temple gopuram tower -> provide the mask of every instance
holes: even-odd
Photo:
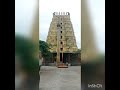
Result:
[[[64,63],[69,62],[70,64],[70,54],[75,52],[79,49],[78,48],[76,44],[76,39],[74,33],[74,31],[71,20],[70,19],[70,13],[68,12],[54,12],[53,15],[52,21],[51,21],[48,34],[46,42],[49,44],[50,48],[50,52],[54,53],[53,54],[53,61],[56,61],[58,63],[62,63],[60,62]]]

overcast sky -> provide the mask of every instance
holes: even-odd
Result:
[[[36,9],[35,11],[36,7],[35,9],[36,6],[35,6],[37,2],[37,0],[15,0],[15,33],[18,34],[23,35],[28,37],[29,36],[30,36],[32,24],[33,24],[33,21],[35,13]]]
[[[96,44],[98,48],[100,51],[101,52],[105,53],[105,0],[86,0],[88,1],[87,5],[88,3],[88,7],[90,11],[91,20],[94,32],[95,32],[95,38]]]
[[[51,20],[52,20],[52,13],[55,12],[70,12],[71,18],[71,19],[73,26],[78,47],[81,47],[81,29],[80,22],[81,24],[81,19],[80,15],[82,14],[80,12],[81,8],[80,10],[81,3],[80,5],[80,0],[40,0],[40,19],[40,35],[41,33],[40,37],[42,40],[46,40],[46,39],[48,32]],[[29,35],[31,28],[31,26],[34,14],[33,12],[35,11],[34,6],[35,8],[35,0],[15,0],[15,31],[18,35],[19,34],[26,36]],[[105,4],[105,0],[87,0],[89,1],[88,3],[92,20],[93,25],[95,33],[96,43],[97,46],[101,52],[104,52],[105,50]]]

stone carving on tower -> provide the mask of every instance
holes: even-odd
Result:
[[[54,12],[53,15],[52,21],[51,21],[48,34],[46,42],[50,45],[50,51],[53,52],[57,52],[57,36],[58,30],[57,26],[59,23],[60,27],[60,35],[59,33],[60,37],[59,35],[60,39],[59,41],[60,43],[60,48],[63,48],[61,52],[61,49],[60,52],[69,53],[74,52],[78,50],[78,48],[76,44],[76,39],[75,37],[73,28],[72,23],[70,19],[70,13],[68,12],[64,13],[66,12],[61,12],[57,13],[59,12]]]

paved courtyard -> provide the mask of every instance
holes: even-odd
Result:
[[[39,83],[40,90],[82,90],[80,89],[81,87],[81,67],[79,66],[71,66],[68,68],[58,68],[54,66],[43,66],[41,67],[40,78],[40,85]]]

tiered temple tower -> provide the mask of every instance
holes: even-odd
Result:
[[[64,56],[66,56],[63,54],[68,53],[72,53],[77,51],[78,49],[76,43],[76,39],[75,37],[73,28],[72,23],[70,19],[70,13],[68,12],[54,12],[53,15],[52,22],[51,22],[47,38],[47,42],[50,46],[50,52],[55,53],[57,54],[56,58],[57,62],[65,62]]]

